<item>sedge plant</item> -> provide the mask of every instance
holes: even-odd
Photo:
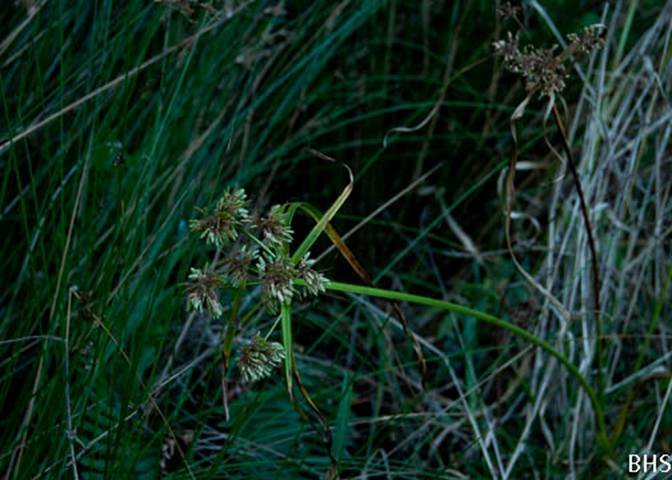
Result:
[[[602,407],[596,392],[574,364],[560,351],[528,330],[496,316],[459,304],[411,293],[329,280],[316,268],[315,261],[310,258],[309,250],[320,235],[326,232],[332,241],[353,266],[351,254],[329,223],[347,198],[352,188],[351,182],[324,215],[315,215],[316,209],[299,202],[273,206],[264,214],[249,214],[249,198],[242,189],[225,191],[212,211],[200,208],[201,217],[190,221],[191,230],[200,235],[213,258],[204,268],[192,268],[187,287],[187,308],[215,320],[225,317],[227,323],[222,352],[226,366],[235,356],[240,378],[249,384],[271,376],[282,362],[288,391],[292,401],[295,381],[304,398],[316,414],[321,417],[319,410],[303,387],[295,359],[292,332],[292,311],[303,300],[331,291],[414,304],[453,313],[464,318],[471,318],[511,333],[555,358],[579,384],[589,398],[597,420],[599,443],[606,446],[606,432]],[[265,309],[268,314],[277,317],[268,332],[255,334],[235,353],[233,347],[238,331],[249,315],[239,311],[241,298],[249,294],[254,300],[252,310]],[[309,212],[318,222],[293,251],[294,233],[291,223],[297,211]],[[227,289],[232,295],[231,315],[226,319],[221,299]]]

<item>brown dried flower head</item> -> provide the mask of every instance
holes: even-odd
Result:
[[[595,24],[587,27],[581,32],[578,34],[573,33],[568,35],[568,38],[570,42],[569,47],[570,50],[581,54],[588,54],[595,50],[602,48],[605,42],[603,35],[606,27],[601,24]]]
[[[519,6],[515,6],[509,1],[500,4],[496,9],[496,15],[505,20],[510,19],[517,20],[519,15],[522,13],[522,8]]]
[[[503,57],[505,68],[513,73],[520,75],[525,79],[525,87],[528,93],[540,92],[541,96],[551,97],[562,92],[565,87],[565,78],[568,77],[566,63],[572,53],[586,54],[602,46],[604,42],[602,38],[603,25],[593,25],[583,30],[580,34],[569,35],[570,44],[563,52],[555,53],[559,47],[555,45],[550,48],[538,48],[528,45],[521,50],[519,46],[519,34],[507,33],[507,38],[493,43],[494,51],[496,55]]]
[[[555,46],[549,49],[539,49],[527,48],[521,59],[522,67],[522,74],[526,81],[526,91],[531,92],[537,90],[541,91],[542,96],[551,96],[564,90],[565,86],[564,80],[567,76],[565,64],[553,53],[557,47]]]
[[[521,59],[522,55],[518,47],[519,41],[519,35],[518,31],[514,36],[511,32],[507,32],[507,40],[500,40],[493,42],[493,47],[496,55],[503,57],[504,63],[504,67],[508,70],[514,73],[521,73],[522,71]]]

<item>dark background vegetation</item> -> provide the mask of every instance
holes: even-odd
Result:
[[[423,182],[349,237],[348,245],[381,287],[447,298],[534,329],[541,301],[516,270],[506,249],[499,180],[512,148],[509,117],[525,95],[523,84],[493,59],[491,43],[518,26],[495,17],[495,2],[419,0],[195,2],[27,1],[6,3],[0,10],[0,279],[0,470],[13,478],[71,478],[73,450],[81,478],[183,478],[187,473],[179,452],[170,453],[169,424],[179,437],[191,468],[198,478],[309,478],[326,475],[330,464],[319,429],[295,413],[280,375],[250,388],[229,371],[230,421],[223,415],[220,360],[213,344],[223,325],[195,322],[171,372],[180,375],[158,389],[156,382],[186,318],[183,284],[190,268],[206,261],[186,223],[198,206],[211,205],[227,186],[243,187],[261,205],[304,200],[325,211],[348,182],[344,168],[318,157],[311,148],[348,165],[355,175],[354,192],[332,224],[342,234],[426,172],[438,167]],[[404,310],[413,328],[448,358],[461,387],[435,352],[426,351],[430,375],[427,390],[418,389],[420,378],[410,341],[391,324],[383,304],[363,305],[346,296],[329,294],[299,308],[293,320],[300,367],[309,390],[331,426],[343,477],[360,475],[385,478],[477,478],[490,477],[465,409],[503,419],[497,430],[502,457],[509,458],[525,424],[525,404],[534,402],[534,389],[513,370],[496,370],[526,345],[511,336],[450,315],[408,307]],[[543,427],[536,423],[511,478],[565,477],[570,438],[558,438],[555,451],[544,441]],[[528,213],[541,224],[541,243],[549,220],[550,192],[557,180],[559,167],[520,173],[517,182]],[[518,129],[521,159],[557,163],[543,139],[557,142],[557,133],[543,122],[544,103],[537,100]],[[570,33],[601,20],[606,1],[542,1],[559,32]],[[623,44],[626,53],[663,13],[663,1],[638,1],[632,29]],[[550,45],[556,41],[539,12],[527,4],[521,13],[525,42]],[[360,281],[335,251],[318,264],[331,280]],[[448,214],[481,252],[493,252],[480,263],[448,225]],[[579,476],[587,476],[596,455],[589,441],[577,454]],[[564,94],[571,117],[584,85],[573,77]],[[609,8],[619,34],[628,16],[627,2],[611,2]],[[528,270],[537,271],[543,258],[530,243],[520,257]],[[258,316],[240,335],[240,340],[267,329],[274,319]],[[662,287],[642,288],[641,307],[650,311]],[[397,126],[413,127],[426,119],[438,101],[442,106],[422,127],[408,133],[387,133]],[[300,238],[312,225],[310,218],[298,217],[294,226]],[[647,435],[634,428],[620,456]],[[515,235],[530,239],[534,230],[523,223]],[[153,390],[166,423],[147,399]],[[513,382],[520,393],[499,401]],[[317,255],[330,245],[325,237],[312,250]],[[460,392],[482,388],[462,402]],[[487,421],[477,413],[484,432]]]

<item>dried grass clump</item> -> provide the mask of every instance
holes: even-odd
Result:
[[[585,82],[576,109],[572,114],[567,133],[570,145],[582,145],[576,161],[594,234],[601,280],[600,291],[604,346],[601,356],[604,379],[603,399],[609,412],[610,442],[617,449],[627,423],[634,429],[634,397],[644,399],[653,386],[652,369],[665,366],[670,353],[665,341],[656,336],[672,273],[669,237],[672,232],[672,186],[669,163],[672,110],[668,94],[672,89],[672,64],[669,60],[671,2],[667,2],[657,19],[626,55],[619,59],[618,12],[604,17],[611,20],[604,39],[590,29],[570,39],[574,51],[582,52],[599,43],[603,49],[592,58],[587,68],[573,67]],[[592,320],[594,306],[589,241],[583,222],[579,196],[562,175],[553,187],[545,214],[550,220],[542,268],[534,278],[572,314],[569,320],[559,313],[545,297],[537,333],[564,345],[573,361],[589,378],[598,376],[594,361],[597,354],[596,325]],[[538,354],[529,380],[537,400],[526,409],[527,424],[509,461],[508,473],[522,455],[533,424],[539,420],[548,448],[556,450],[560,442],[569,440],[568,457],[570,470],[573,476],[593,454],[593,418],[584,395],[571,396],[571,380]],[[670,382],[664,382],[665,390],[646,406],[647,443],[637,440],[643,452],[649,451],[658,439],[657,427],[670,396]],[[515,36],[498,47],[506,59],[515,63]],[[539,4],[531,2],[544,18],[549,19]],[[573,411],[569,422],[565,414]]]

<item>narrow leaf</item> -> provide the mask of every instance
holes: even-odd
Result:
[[[345,443],[349,429],[348,427],[351,415],[351,406],[353,391],[352,381],[348,372],[346,372],[341,391],[341,398],[339,402],[337,413],[334,439],[333,450],[333,454],[337,461],[341,461],[345,447]]]
[[[292,382],[293,360],[293,346],[291,320],[291,306],[285,302],[281,308],[281,318],[282,340],[285,351],[284,366],[285,374],[289,396],[293,400]]]
[[[369,274],[360,263],[335,229],[330,223],[327,223],[324,231],[337,249],[355,272],[366,284],[372,284],[372,280]],[[300,205],[300,208],[318,222],[323,218],[320,212],[312,206],[304,203]]]
[[[293,255],[292,258],[293,263],[296,264],[302,259],[309,250],[342,206],[349,196],[353,188],[353,176],[351,170],[346,166],[349,176],[349,182],[339,196],[315,226],[309,233]]]

